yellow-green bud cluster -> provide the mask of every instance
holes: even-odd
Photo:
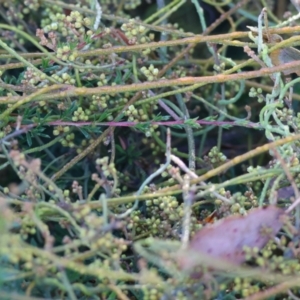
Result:
[[[60,13],[53,14],[53,13],[49,16],[51,23],[43,28],[44,32],[47,33],[51,31],[56,31],[61,33],[63,37],[71,36],[77,38],[76,34],[74,34],[74,30],[78,31],[79,33],[84,34],[85,32],[85,27],[89,27],[91,24],[91,20],[88,18],[84,18],[79,11],[72,11],[68,16],[64,14]]]
[[[78,53],[77,50],[73,49],[71,49],[71,47],[67,45],[63,45],[65,46],[58,47],[56,51],[56,57],[64,61],[74,61],[77,57]]]
[[[128,43],[132,45],[135,44],[143,44],[149,42],[154,39],[153,33],[148,36],[145,35],[146,28],[142,25],[136,23],[134,19],[130,19],[128,23],[124,23],[121,27],[121,30],[124,31],[125,35],[128,39]],[[151,48],[147,48],[142,51],[142,53],[145,57],[147,55],[151,52]]]
[[[146,28],[144,26],[137,24],[136,23],[132,18],[128,23],[125,23],[121,26],[122,32],[123,30],[125,34],[128,39],[136,39],[145,32]],[[145,37],[142,37],[140,41],[141,43],[145,43],[146,41]]]
[[[285,108],[281,109],[276,109],[276,113],[281,122],[285,122],[289,125],[293,125],[294,117],[294,110],[292,109]]]
[[[109,158],[107,157],[102,157],[104,158],[99,158],[96,160],[96,164],[101,166],[101,170],[102,170],[104,175],[107,177],[114,177],[117,173],[114,163],[108,163]]]
[[[34,86],[43,80],[46,79],[46,75],[45,74],[41,74],[30,68],[27,68],[27,69],[24,74],[21,83],[25,85],[29,85]]]
[[[75,134],[73,133],[71,133],[67,135],[66,136],[65,138],[61,140],[61,144],[65,147],[67,147],[74,148],[75,146],[74,142],[73,141],[75,138]]]
[[[54,78],[57,81],[61,83],[73,85],[76,83],[76,80],[73,78],[67,73],[64,73],[60,75],[54,74],[50,77]]]
[[[152,81],[156,80],[157,78],[158,72],[159,74],[159,70],[156,68],[151,64],[148,68],[144,66],[140,69],[143,74],[147,77],[147,80]]]
[[[89,119],[90,114],[91,116],[91,111],[88,109],[83,110],[83,108],[82,107],[78,107],[78,108],[73,114],[72,121],[76,122],[79,121],[88,121]]]
[[[53,133],[55,136],[59,136],[58,135],[66,133],[70,131],[70,127],[68,126],[57,126],[55,127],[54,128]]]
[[[223,163],[227,160],[227,158],[224,154],[219,151],[218,146],[217,148],[216,146],[212,148],[208,154],[208,157],[206,157],[206,161],[207,159],[211,164],[215,165],[219,165]]]
[[[100,74],[99,79],[99,81],[97,83],[98,86],[102,86],[107,85],[108,81],[106,78],[105,74],[104,73]]]
[[[264,100],[264,96],[262,94],[262,90],[261,88],[257,88],[257,89],[253,87],[252,87],[249,92],[249,97],[253,98],[257,98],[259,103],[262,103]]]
[[[106,109],[108,105],[107,104],[108,100],[109,102],[110,96],[108,95],[93,95],[92,98],[92,102],[90,106],[90,110],[95,111],[102,111]]]

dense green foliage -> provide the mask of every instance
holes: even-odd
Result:
[[[206,0],[200,1],[83,0],[71,1],[39,0],[1,0],[0,6],[0,299],[122,299],[166,300],[171,299],[298,299],[300,271],[299,256],[300,203],[299,150],[300,128],[299,97],[300,52],[296,48],[299,42],[300,3],[293,1]],[[236,265],[234,259],[218,262],[218,257],[204,259],[206,253],[197,253],[191,269],[185,267],[186,258],[193,255],[190,240],[197,245],[197,232],[217,220],[223,221],[223,229],[215,229],[214,236],[223,238],[233,215],[237,216],[240,227],[250,228],[241,236],[234,233],[231,239],[240,242],[238,248],[244,256]],[[285,217],[283,228],[271,218],[269,228],[265,228],[264,217],[257,217],[253,226],[243,216],[249,215],[249,210],[273,204],[283,209]],[[257,242],[261,229],[268,237],[268,244]],[[223,248],[217,241],[211,248]],[[275,237],[267,230],[274,229]]]

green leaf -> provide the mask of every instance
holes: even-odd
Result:
[[[229,128],[233,127],[233,125],[227,124],[221,126],[223,127],[221,128],[226,129],[231,129]]]
[[[46,58],[42,58],[42,67],[45,71],[49,66],[50,59]]]
[[[26,138],[28,146],[31,147],[32,146],[32,142],[31,135],[29,132],[26,132]]]
[[[69,42],[68,46],[69,46],[71,51],[75,49],[77,47],[78,43],[79,42]]]
[[[89,133],[83,128],[81,128],[79,127],[80,132],[84,135],[86,139],[90,139],[91,137]]]
[[[106,120],[107,120],[107,119],[111,114],[111,113],[107,111],[103,111],[98,118],[98,119],[95,120],[95,122],[102,122]]]
[[[61,114],[61,119],[66,120],[67,118],[67,120],[71,119],[71,117],[73,113],[77,108],[77,103],[74,101],[73,101],[67,110],[63,111],[62,116]]]
[[[219,117],[216,115],[214,116],[209,116],[201,120],[212,121],[213,121],[217,119]]]
[[[87,35],[84,35],[84,41],[86,44],[90,44],[92,41],[91,36]]]
[[[107,299],[110,300],[116,300],[117,298],[116,299],[117,296],[115,292],[112,292]]]
[[[81,278],[82,274],[81,274],[78,272],[70,269],[66,269],[66,274],[71,283],[75,282]]]
[[[200,124],[196,122],[198,118],[199,117],[193,119],[189,119],[185,120],[184,124],[190,126],[190,127],[198,129],[201,128]]]
[[[172,128],[177,129],[182,129],[180,130],[184,129],[184,125],[182,124],[174,124],[176,125],[171,125]]]
[[[153,121],[157,122],[162,121],[168,121],[170,118],[170,116],[161,116],[160,113],[154,117],[153,120]]]
[[[140,124],[142,123],[138,123],[133,127],[136,129],[142,132],[144,132],[149,129],[150,125],[150,122],[146,122],[148,123],[144,123]]]
[[[123,83],[122,82],[122,74],[120,70],[116,69],[116,74],[115,78],[114,83],[119,84]]]
[[[132,74],[131,70],[128,70],[123,77],[123,82],[126,82],[132,75]]]
[[[50,66],[42,71],[47,72],[52,72],[56,70],[60,69],[60,66]]]

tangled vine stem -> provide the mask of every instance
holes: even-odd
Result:
[[[300,134],[298,135],[290,136],[276,141],[256,148],[242,155],[238,156],[218,167],[205,173],[205,174],[194,179],[191,179],[190,183],[195,184],[200,183],[209,179],[229,169],[234,166],[243,162],[264,152],[266,152],[276,147],[287,144],[300,139]],[[139,196],[139,200],[145,200],[151,198],[156,198],[160,196],[167,195],[173,195],[178,194],[182,192],[179,184],[170,187],[164,188],[158,192],[154,194],[144,194]],[[127,196],[125,197],[111,198],[109,201],[109,205],[111,206],[134,202],[137,196]],[[82,205],[83,207],[87,205],[92,208],[97,208],[101,207],[101,203],[87,203]],[[226,181],[223,185],[226,186]],[[235,184],[235,180],[232,184]],[[210,191],[206,191],[207,194]]]
[[[194,78],[186,78],[175,80],[160,80],[160,82],[136,84],[134,88],[133,85],[123,87],[123,86],[111,88],[110,87],[94,88],[89,89],[55,85],[50,87],[47,87],[29,96],[19,99],[15,104],[0,115],[0,119],[5,119],[9,114],[12,111],[21,105],[28,102],[39,99],[39,95],[49,91],[61,88],[67,88],[67,92],[60,92],[56,94],[54,93],[50,95],[45,95],[40,99],[47,100],[55,98],[61,98],[73,96],[100,94],[106,94],[118,92],[123,92],[135,90],[135,91],[142,90],[149,88],[161,87],[173,85],[181,85],[179,84],[188,85],[193,83],[195,84],[187,89],[192,90],[206,84],[213,82],[223,82],[245,78],[246,79],[258,77],[270,74],[284,70],[286,68],[291,67],[300,66],[300,62],[287,63],[287,64],[270,68],[263,68],[259,71],[255,71],[228,75],[218,75],[206,77]],[[108,128],[100,137],[80,154],[71,161],[61,170],[52,177],[53,180],[56,180],[79,161],[85,157],[91,151],[101,143],[101,142],[110,131]],[[135,97],[129,102],[124,109],[135,102],[139,97]],[[11,96],[7,99],[3,99],[3,104],[5,101],[12,101]],[[197,82],[203,82],[197,84]]]
[[[261,68],[260,70],[254,71],[244,72],[236,74],[228,74],[228,71],[223,74],[211,76],[193,77],[187,77],[170,80],[166,80],[162,79],[157,81],[151,82],[140,83],[129,85],[123,85],[111,87],[105,87],[89,88],[83,87],[77,88],[72,86],[60,85],[56,85],[44,88],[36,93],[37,94],[24,97],[17,96],[1,97],[0,101],[4,104],[13,102],[17,102],[14,109],[23,104],[24,102],[44,100],[59,99],[70,97],[86,96],[98,94],[99,95],[106,94],[125,93],[131,91],[141,91],[151,89],[175,86],[173,87],[179,86],[192,85],[188,90],[193,90],[207,84],[214,83],[220,83],[245,79],[258,78],[258,77],[267,76],[274,73],[283,71],[288,68],[293,68],[300,67],[300,61],[294,61],[278,66],[267,68]],[[60,89],[66,89],[66,91],[61,91],[56,93],[52,93],[48,95],[46,93],[51,90]],[[11,112],[11,108],[0,115],[1,120]],[[242,66],[236,66],[234,69],[240,68]],[[40,96],[38,94],[46,94],[46,95]]]

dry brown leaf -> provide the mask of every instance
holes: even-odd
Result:
[[[216,222],[216,223],[207,225],[195,234],[190,243],[187,250],[186,255],[181,255],[179,262],[182,269],[189,269],[195,266],[193,259],[188,257],[188,250],[209,255],[215,258],[222,259],[233,264],[240,264],[245,261],[244,247],[247,246],[251,248],[258,247],[256,248],[261,249],[266,245],[268,241],[276,235],[282,226],[282,221],[281,217],[285,212],[281,209],[274,206],[270,206],[265,208],[257,208],[253,209],[245,216],[230,216]]]

